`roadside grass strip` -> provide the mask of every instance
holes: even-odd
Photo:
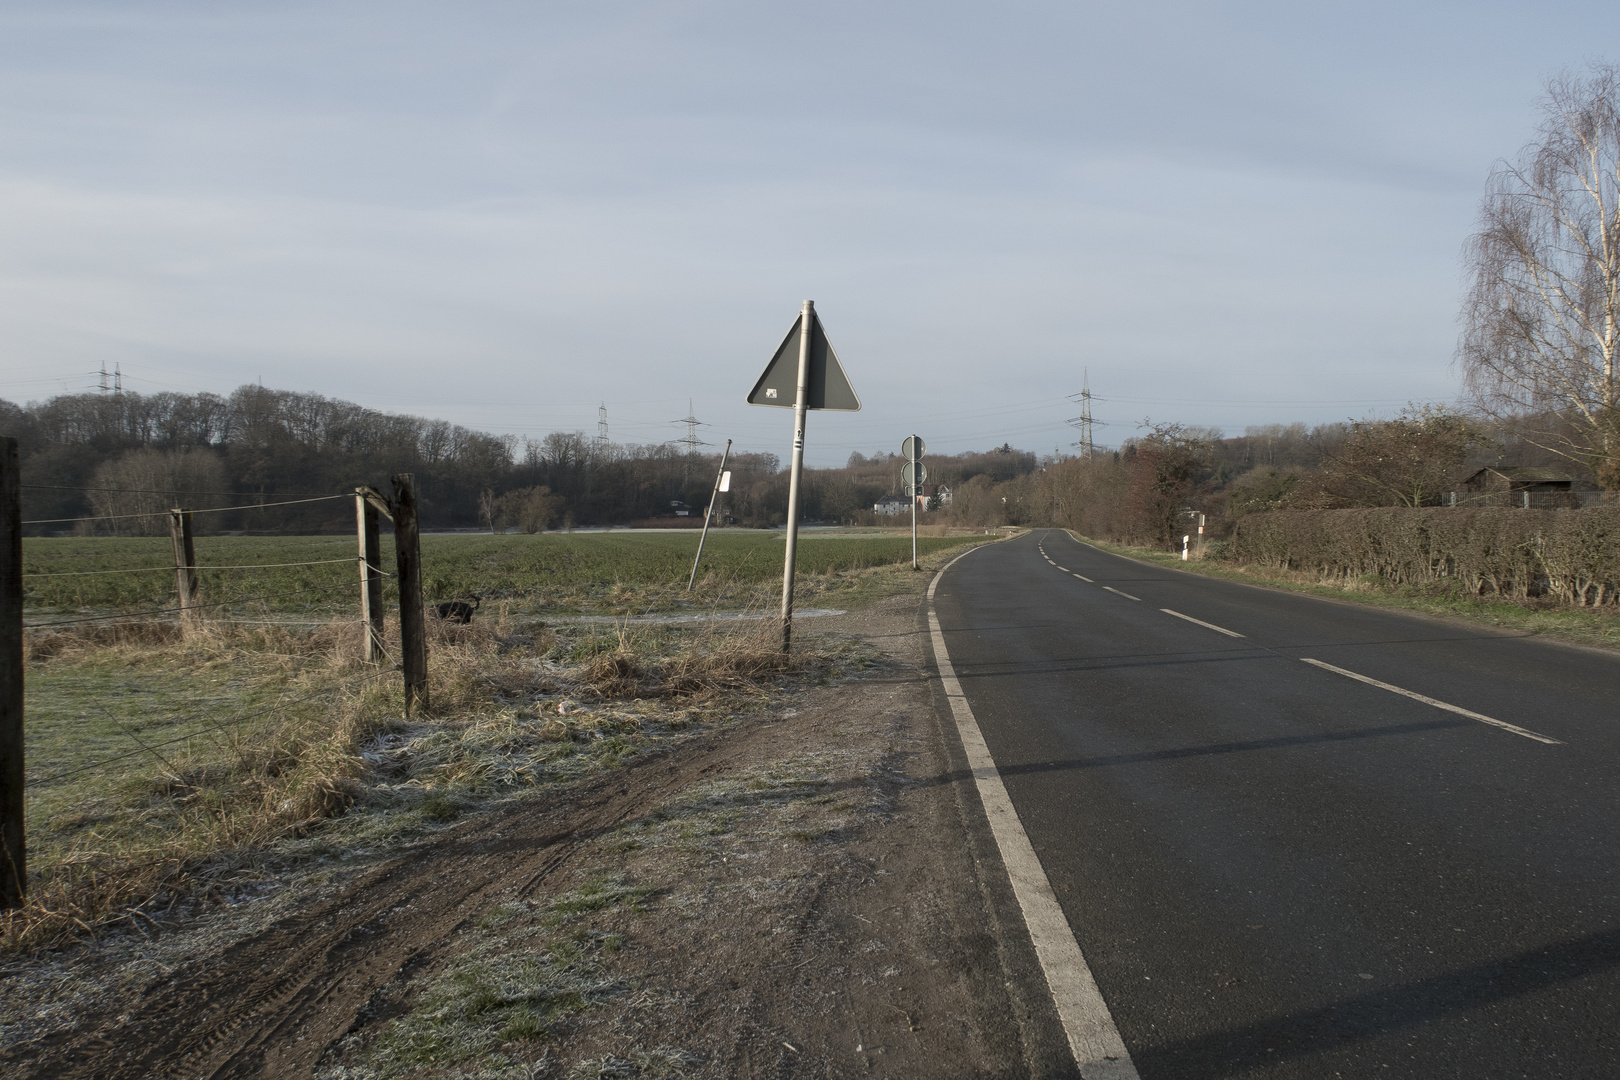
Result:
[[[1245,635],[1167,608],[1159,609],[1165,613],[1186,621],[1218,632],[1234,638],[1244,638]]]
[[[953,668],[933,600],[943,573],[958,560],[954,559],[936,574],[928,590],[928,624],[942,689],[949,705],[983,808],[1080,1075],[1098,1080],[1138,1080],[1139,1076],[1054,891],[1020,819]]]
[[[1141,598],[1135,596],[1109,586],[1102,586],[1103,589],[1114,593],[1132,601],[1141,602]]]
[[[1553,745],[1562,745],[1562,741],[1545,736],[1515,725],[1457,706],[1345,669],[1311,658],[1301,658],[1303,662],[1379,688],[1513,733],[1544,744]]]

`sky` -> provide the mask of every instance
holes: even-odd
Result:
[[[0,8],[0,397],[20,403],[89,388],[116,365],[128,390],[224,393],[253,381],[523,437],[596,428],[603,403],[614,442],[652,443],[685,436],[690,414],[703,441],[789,456],[792,415],[743,401],[807,298],[812,299],[864,409],[808,418],[807,462],[894,451],[913,432],[936,454],[999,446],[1070,453],[1083,378],[1090,380],[1098,443],[1118,445],[1147,420],[1222,428],[1392,415],[1409,402],[1452,402],[1463,252],[1490,168],[1533,138],[1543,80],[1595,57],[1583,28],[1612,22],[1608,5],[1120,3],[415,2],[8,2]]]

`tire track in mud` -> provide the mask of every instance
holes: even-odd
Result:
[[[114,1077],[216,1078],[309,1076],[327,1047],[362,1024],[383,989],[436,962],[459,928],[499,902],[525,897],[565,865],[581,844],[648,811],[744,754],[761,738],[787,738],[804,718],[759,722],[703,735],[552,795],[550,808],[533,801],[494,812],[442,834],[344,886],[340,893],[210,957],[189,962],[146,989],[138,1006],[112,1024],[103,1018],[10,1051],[7,1065],[66,1080],[103,1080]]]

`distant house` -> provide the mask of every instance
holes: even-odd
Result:
[[[1554,468],[1526,466],[1494,466],[1480,469],[1466,479],[1454,496],[1453,506],[1492,506],[1528,508],[1578,507],[1580,501],[1574,490],[1574,478]]]
[[[942,507],[951,505],[953,496],[951,490],[945,485],[941,484],[936,487],[935,494],[938,499],[938,505]]]
[[[909,500],[905,498],[896,496],[885,496],[874,504],[873,509],[876,514],[880,515],[895,516],[908,513],[909,509]]]

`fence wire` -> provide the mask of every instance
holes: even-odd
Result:
[[[354,498],[353,493],[273,502],[188,510],[191,514],[216,513],[260,509]],[[168,517],[171,510],[55,519],[22,520],[21,525],[72,523],[85,523],[142,518]]]
[[[84,773],[94,771],[115,763],[217,732],[230,735],[230,728],[239,728],[244,722],[344,689],[393,674],[392,670],[384,669],[349,678],[290,699],[283,699],[272,705],[235,716],[223,721],[210,722],[205,718],[194,716],[178,722],[185,723],[200,721],[210,724],[210,729],[190,733],[154,743],[140,742],[140,748],[84,765],[25,782],[25,788],[33,788]],[[98,700],[97,705],[104,712],[108,711]],[[112,717],[122,727],[122,722]]]
[[[357,563],[360,559],[359,555],[348,558],[267,564],[246,564],[228,565],[198,564],[190,568],[196,571],[213,570],[243,570],[328,565],[343,563]],[[113,574],[156,572],[173,572],[178,567],[170,565],[162,567],[73,572],[41,572],[23,571],[23,577],[97,576]]]
[[[43,623],[26,624],[25,629],[43,629],[96,622],[116,621],[151,615],[174,614],[267,601],[286,599],[312,593],[328,593],[339,590],[349,590],[356,587],[356,582],[347,582],[327,587],[313,586],[289,592],[236,598],[212,603],[191,605],[185,608],[179,606],[80,618]]]

